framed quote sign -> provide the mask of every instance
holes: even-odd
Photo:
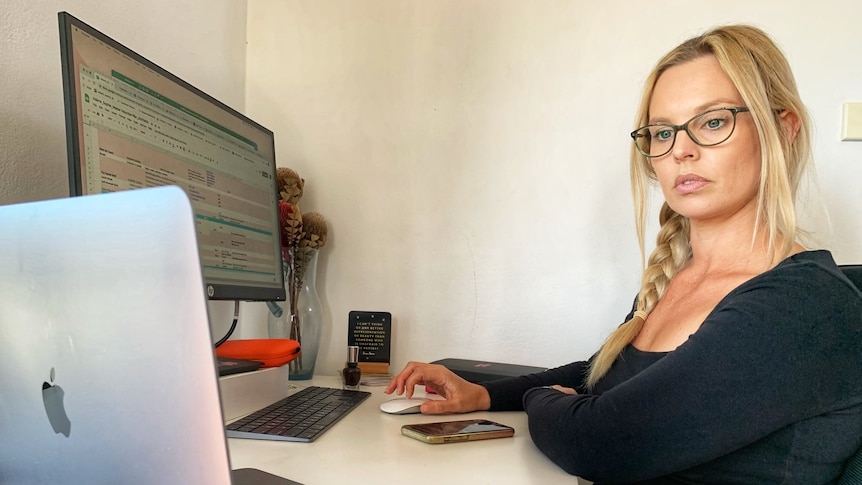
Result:
[[[350,311],[349,315],[348,330],[348,346],[359,346],[358,365],[364,375],[388,375],[391,355],[391,314],[387,312],[361,311]]]

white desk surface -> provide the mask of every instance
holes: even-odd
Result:
[[[233,468],[257,468],[308,485],[351,484],[406,484],[410,485],[467,483],[474,484],[577,484],[579,479],[566,473],[545,457],[533,444],[528,431],[526,415],[522,412],[480,412],[458,415],[431,416],[418,414],[408,415],[389,415],[379,411],[379,404],[394,397],[382,393],[384,387],[362,386],[362,390],[373,392],[370,397],[312,443],[300,443],[230,438],[228,444]],[[515,428],[515,437],[470,442],[430,445],[402,435],[400,429],[405,424],[476,418],[493,420]],[[313,385],[328,387],[340,387],[340,378],[316,376],[313,380],[290,382],[298,388]],[[425,394],[417,386],[417,395]]]

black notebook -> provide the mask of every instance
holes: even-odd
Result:
[[[258,370],[263,365],[262,362],[256,361],[236,359],[221,357],[217,357],[218,369],[218,373],[220,377],[223,376],[253,371]]]
[[[436,361],[431,363],[442,365],[469,382],[479,382],[495,380],[501,378],[525,375],[545,371],[547,368],[504,363],[448,358]]]

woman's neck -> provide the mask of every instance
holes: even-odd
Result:
[[[731,272],[740,272],[752,274],[759,274],[772,268],[784,259],[784,242],[780,239],[775,241],[775,245],[770,249],[768,229],[762,225],[754,232],[754,223],[746,224],[725,224],[721,225],[701,223],[697,221],[691,221],[690,238],[692,257],[688,267],[704,274]],[[801,245],[794,243],[792,254],[805,250]]]

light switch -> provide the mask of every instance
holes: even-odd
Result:
[[[862,103],[858,102],[853,103],[844,103],[843,108],[842,141],[862,141]]]

